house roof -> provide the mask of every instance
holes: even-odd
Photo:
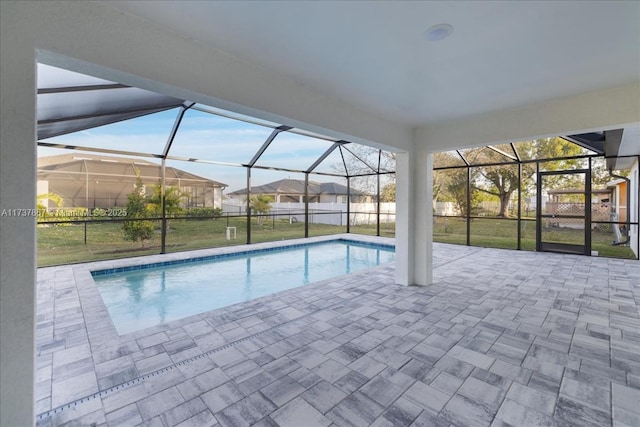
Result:
[[[626,184],[626,181],[623,179],[618,178],[607,182],[606,185],[608,190],[610,190],[622,184]]]
[[[50,174],[63,172],[70,173],[84,173],[88,171],[92,176],[115,177],[134,179],[137,172],[144,180],[161,180],[161,166],[153,162],[139,159],[80,153],[71,153],[61,155],[38,157],[38,172],[39,178]],[[179,180],[185,184],[192,183],[209,183],[216,187],[227,188],[226,184],[184,171],[175,167],[165,166],[165,177],[169,180]]]
[[[252,186],[250,189],[251,194],[295,194],[300,195],[304,194],[305,180],[282,179],[273,182],[258,186]],[[308,193],[312,195],[323,195],[327,194],[338,195],[347,195],[347,187],[341,184],[334,182],[329,182],[321,183],[313,181],[309,181]],[[242,195],[247,193],[247,188],[228,193],[228,195]],[[362,191],[351,188],[350,191],[351,195],[365,195]]]

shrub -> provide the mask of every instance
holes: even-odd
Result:
[[[219,208],[195,207],[194,208],[190,208],[187,212],[186,216],[189,218],[220,218],[223,214],[223,209]]]
[[[138,174],[134,191],[127,196],[127,213],[126,217],[132,221],[124,221],[123,226],[124,238],[133,242],[140,241],[143,248],[147,240],[152,238],[154,229],[152,221],[144,220],[148,215],[147,203],[144,193],[144,186],[141,179]]]

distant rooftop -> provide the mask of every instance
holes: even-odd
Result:
[[[305,181],[293,179],[282,179],[273,182],[258,186],[253,186],[249,189],[252,194],[296,194],[300,195],[305,194]],[[309,181],[308,191],[310,195],[321,195],[326,194],[343,195],[347,195],[347,186],[334,182],[321,183],[313,181]],[[229,195],[243,195],[247,193],[247,187],[233,192],[227,193]],[[356,196],[365,195],[362,191],[351,188],[349,193]]]

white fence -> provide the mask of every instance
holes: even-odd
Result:
[[[459,215],[459,211],[453,202],[434,202],[434,209],[435,209],[434,213],[437,215],[450,216]]]
[[[335,225],[347,225],[347,203],[309,203],[309,219],[310,223],[328,224]],[[375,224],[377,203],[351,203],[350,208],[351,216],[350,220],[352,225]],[[290,221],[295,222],[304,222],[305,203],[271,203],[271,209],[270,214],[283,215],[288,216]],[[380,203],[380,221],[382,224],[395,222],[395,217],[396,207],[395,203]],[[246,203],[230,203],[227,200],[223,205],[223,211],[228,215],[245,215],[246,211]]]
[[[310,223],[316,223],[336,225],[347,225],[347,203],[309,203]],[[377,203],[351,203],[351,225],[375,224]],[[271,209],[270,214],[283,215],[289,216],[291,222],[304,222],[305,203],[271,203]],[[461,214],[454,202],[434,202],[434,214],[444,216],[457,216]],[[396,203],[380,203],[380,223],[395,223]],[[246,203],[228,200],[223,203],[223,211],[228,215],[245,215]],[[500,206],[499,202],[482,201],[478,206],[480,213],[489,212],[498,213]],[[510,213],[518,207],[516,203],[510,201],[509,208]]]
[[[447,216],[458,216],[463,215],[454,202],[434,202],[434,212],[436,215]],[[490,213],[497,214],[500,210],[500,202],[488,201],[483,201],[478,204],[476,208],[472,213],[472,215],[482,215],[488,212]],[[508,212],[515,212],[517,209],[517,202],[510,201],[508,207]],[[531,211],[531,206],[527,205],[523,207],[523,214]],[[532,209],[535,211],[535,202]],[[526,208],[529,206],[529,209]]]

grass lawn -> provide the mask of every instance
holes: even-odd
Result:
[[[85,241],[85,224],[53,226],[41,226],[37,228],[38,250],[38,266],[46,266],[156,254],[160,252],[161,243],[160,234],[160,221],[155,222],[156,231],[151,239],[145,242],[144,248],[140,242],[131,242],[123,239],[122,223],[105,221],[86,225],[86,245]],[[166,252],[176,252],[197,249],[245,244],[247,225],[245,218],[229,218],[228,226],[236,227],[236,239],[226,240],[227,218],[199,220],[170,220],[166,241]],[[285,220],[266,220],[260,224],[252,218],[251,234],[253,243],[299,238],[304,237],[304,223],[290,223]],[[318,224],[309,224],[309,236],[345,233],[346,227]]]
[[[160,221],[155,222],[156,231],[153,237],[142,246],[140,242],[124,241],[121,223],[104,221],[90,224],[86,224],[51,226],[41,226],[37,227],[38,251],[38,267],[155,254],[160,253]],[[247,224],[244,218],[222,218],[215,219],[193,220],[170,220],[166,243],[166,253],[197,249],[245,244]],[[474,219],[471,224],[471,246],[517,249],[517,221],[496,219]],[[304,237],[304,223],[291,223],[284,219],[266,219],[260,224],[252,218],[251,239],[253,243],[284,240]],[[466,244],[466,220],[458,218],[434,218],[434,242]],[[594,230],[592,234],[592,249],[602,256],[635,259],[629,247],[613,246],[614,233]],[[535,221],[522,221],[522,250],[535,250]],[[321,224],[309,224],[309,236],[315,236],[345,233],[347,227]],[[546,240],[573,241],[576,237],[576,230],[555,229],[544,235]],[[376,224],[351,226],[350,231],[355,234],[376,235]],[[382,223],[380,229],[382,237],[395,237],[395,224]],[[236,239],[226,240],[226,225],[236,227]]]
[[[489,247],[511,249],[517,249],[517,221],[500,219],[473,219],[471,223],[470,244],[474,246]],[[466,220],[461,218],[450,218],[436,217],[434,221],[434,241],[446,243],[466,244]],[[616,235],[610,230],[604,230],[597,228],[592,231],[592,251],[598,251],[599,256],[632,259],[636,259],[633,251],[628,247],[611,245]],[[549,229],[544,232],[544,241],[581,244],[583,232],[565,228]],[[536,247],[536,238],[535,221],[521,221],[521,249],[534,251]]]

